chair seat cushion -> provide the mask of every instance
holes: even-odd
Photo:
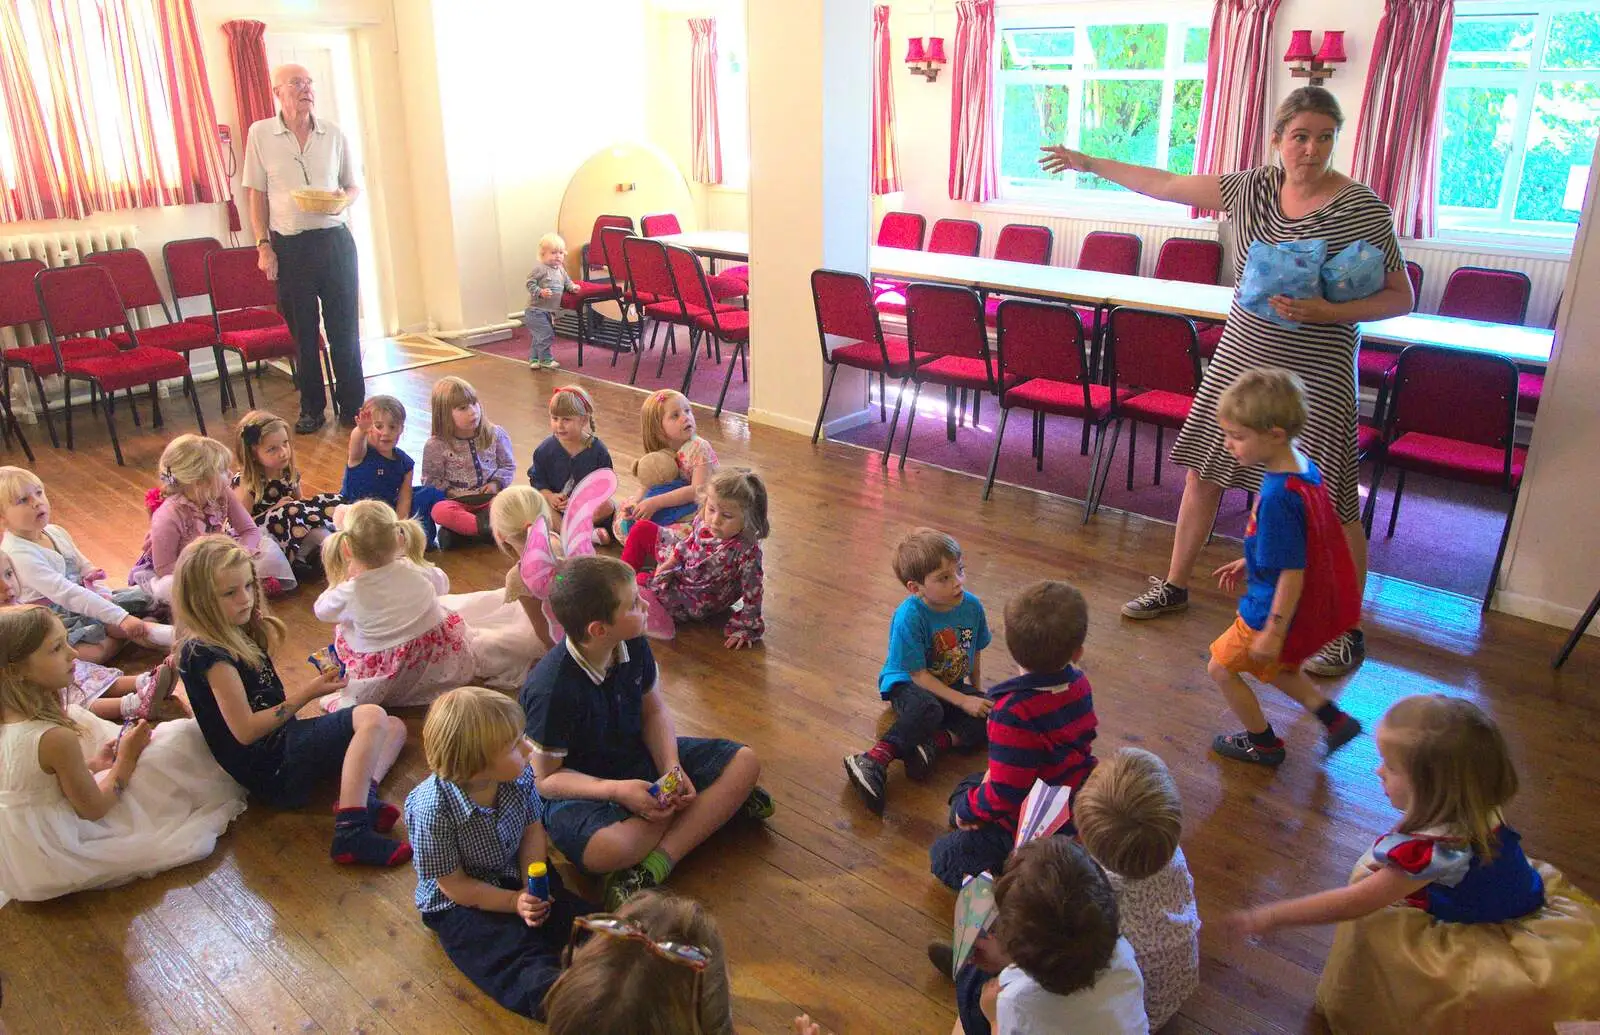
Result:
[[[208,348],[215,344],[215,334],[210,324],[190,323],[186,321],[147,328],[137,331],[137,341],[139,345],[182,352],[203,348]],[[126,332],[116,332],[109,337],[120,349],[129,346],[133,341]]]
[[[719,310],[714,321],[710,314],[695,316],[692,323],[697,329],[716,334],[724,341],[749,341],[750,314],[748,310],[736,309],[731,311]]]
[[[883,369],[883,353],[874,341],[858,341],[833,348],[828,359],[832,363],[875,372]],[[884,343],[889,359],[889,367],[885,372],[891,376],[903,377],[910,369],[911,353],[907,338],[885,334]],[[917,353],[918,360],[925,358],[927,354]]]
[[[1080,383],[1042,378],[1033,378],[1005,391],[1001,405],[1006,408],[1019,407],[1038,412],[1083,418],[1093,423],[1101,421],[1109,415],[1112,399],[1112,388],[1102,385],[1089,385],[1089,407],[1084,406],[1084,391]],[[1118,390],[1126,394],[1127,390]]]
[[[707,276],[707,283],[713,297],[718,302],[731,298],[741,297],[747,295],[749,291],[749,283],[748,278],[734,277],[724,273]]]
[[[1100,311],[1095,307],[1089,306],[1073,305],[1072,307],[1078,316],[1086,334],[1092,333],[1098,325],[1097,321],[1100,319]]]
[[[984,390],[991,388],[990,365],[979,359],[955,356],[940,356],[927,361],[919,360],[914,374],[918,382]],[[1017,384],[1016,375],[1005,374],[1001,386],[1002,390]]]
[[[741,280],[748,284],[750,277],[750,269],[748,264],[741,264],[726,268],[720,271],[716,276],[731,278]]]
[[[274,326],[224,332],[219,338],[219,343],[222,347],[239,353],[246,362],[278,358],[295,358],[298,354],[298,345],[293,335],[289,333],[287,325],[281,324]]]
[[[709,312],[704,307],[688,304],[680,308],[679,302],[674,300],[651,303],[645,307],[645,314],[648,319],[664,322],[684,323],[686,319],[684,314],[687,310],[687,321],[691,323]],[[745,311],[738,307],[717,304],[716,309],[719,314]]]
[[[1364,458],[1376,451],[1382,440],[1382,429],[1365,424],[1360,424],[1357,430],[1357,455]]]
[[[1131,393],[1119,401],[1119,416],[1145,423],[1161,425],[1167,427],[1181,427],[1188,417],[1193,403],[1193,395],[1160,390],[1151,390]]]
[[[6,365],[25,365],[42,377],[58,374],[57,359],[50,343],[7,349],[3,352]],[[112,355],[117,351],[116,346],[106,339],[90,337],[64,339],[60,343],[63,357],[70,364],[73,360]]]
[[[576,281],[574,289],[564,293],[561,300],[563,308],[574,309],[599,301],[615,299],[618,295],[617,288],[609,282]]]
[[[1417,432],[1400,434],[1387,448],[1386,464],[1395,468],[1429,474],[1453,480],[1500,487],[1504,477],[1505,453],[1503,447],[1484,445]],[[1515,446],[1512,455],[1511,473],[1513,488],[1520,483],[1527,450]]]
[[[110,355],[67,361],[66,372],[69,376],[93,378],[108,392],[170,378],[184,377],[189,371],[187,358],[182,353],[140,345],[133,349],[118,351]]]
[[[1518,376],[1518,406],[1519,412],[1532,414],[1537,412],[1542,393],[1544,382],[1544,375],[1539,373],[1521,372]]]
[[[1202,357],[1210,359],[1214,354],[1225,330],[1225,325],[1221,323],[1197,322],[1197,343]]]
[[[245,308],[221,313],[219,322],[223,331],[240,330],[278,325],[285,323],[281,315],[275,310],[263,308]],[[213,316],[209,314],[186,318],[184,322],[203,324],[208,327],[213,327]]]
[[[1364,386],[1373,387],[1381,386],[1390,375],[1398,361],[1398,353],[1374,348],[1362,347],[1357,355],[1357,371],[1359,383]]]
[[[908,308],[904,292],[897,290],[889,290],[877,296],[874,301],[876,308],[883,313],[904,316]]]

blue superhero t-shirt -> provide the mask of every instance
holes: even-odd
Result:
[[[1303,570],[1306,565],[1306,520],[1303,501],[1288,485],[1288,478],[1298,477],[1313,485],[1321,485],[1322,475],[1314,463],[1307,458],[1305,473],[1264,472],[1255,510],[1247,523],[1244,550],[1247,567],[1247,584],[1237,612],[1253,630],[1263,629],[1270,614],[1279,576],[1283,570]]]
[[[880,696],[885,697],[898,685],[911,682],[910,673],[926,669],[942,682],[953,688],[969,683],[977,653],[987,647],[992,640],[981,601],[968,591],[956,608],[943,612],[935,611],[918,596],[908,596],[897,609],[891,621],[888,655],[879,676]]]

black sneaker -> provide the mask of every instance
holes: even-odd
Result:
[[[320,413],[301,413],[294,426],[294,433],[303,435],[314,433],[323,427],[326,422],[325,414]]]
[[[864,752],[844,757],[843,763],[850,780],[860,794],[866,806],[876,814],[882,815],[885,803],[885,793],[886,771],[883,765]]]
[[[736,814],[740,818],[756,820],[764,820],[769,818],[775,813],[775,806],[773,800],[768,792],[760,786],[755,786]]]
[[[1359,666],[1365,657],[1364,635],[1360,629],[1347,632],[1329,642],[1303,664],[1303,668],[1308,674],[1321,677],[1335,677],[1345,675]]]
[[[460,537],[453,530],[443,527],[439,527],[437,531],[437,542],[439,550],[449,550],[459,545]]]
[[[953,946],[947,942],[931,942],[926,946],[927,957],[932,965],[939,971],[948,978],[952,976],[953,968]]]
[[[1359,721],[1346,713],[1341,715],[1334,723],[1325,729],[1325,754],[1330,755],[1357,737],[1362,732],[1363,728]]]
[[[1161,578],[1153,576],[1149,578],[1150,588],[1121,607],[1121,614],[1125,617],[1138,620],[1151,619],[1185,610],[1188,605],[1188,593],[1186,588],[1174,586]]]
[[[1217,735],[1214,739],[1212,747],[1217,754],[1232,759],[1275,768],[1285,760],[1286,752],[1281,741],[1274,747],[1260,747],[1251,740],[1248,731],[1241,731],[1230,735]]]
[[[631,898],[638,893],[658,886],[658,882],[648,868],[641,863],[606,875],[603,888],[603,905],[606,911],[615,912]]]
[[[916,745],[903,760],[907,776],[914,780],[920,781],[924,780],[929,776],[937,758],[937,749],[932,740]]]

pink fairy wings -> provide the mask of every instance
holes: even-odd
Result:
[[[542,516],[530,526],[524,550],[519,563],[519,573],[531,593],[541,601],[553,641],[558,641],[565,635],[549,604],[550,591],[559,566],[565,559],[594,554],[593,532],[595,511],[615,493],[617,482],[615,474],[611,469],[600,469],[585,477],[572,491],[564,516],[559,555],[553,546],[547,522]]]

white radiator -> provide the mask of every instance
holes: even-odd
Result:
[[[1202,238],[1216,241],[1219,235],[1215,224],[1198,224],[1191,226],[1138,222],[1092,220],[1022,211],[1010,212],[990,207],[975,212],[975,218],[984,226],[982,254],[992,256],[1002,228],[1009,223],[1026,223],[1050,227],[1054,236],[1053,265],[1072,267],[1076,264],[1083,240],[1090,232],[1101,231],[1136,234],[1143,240],[1139,273],[1145,277],[1153,274],[1158,254],[1163,243],[1173,237]]]
[[[1403,240],[1401,244],[1406,257],[1422,266],[1425,275],[1417,311],[1435,313],[1450,273],[1460,266],[1477,266],[1490,268],[1519,270],[1529,276],[1532,287],[1525,323],[1534,327],[1547,327],[1565,283],[1569,262],[1567,256],[1555,257],[1485,253],[1458,246],[1429,241]]]

